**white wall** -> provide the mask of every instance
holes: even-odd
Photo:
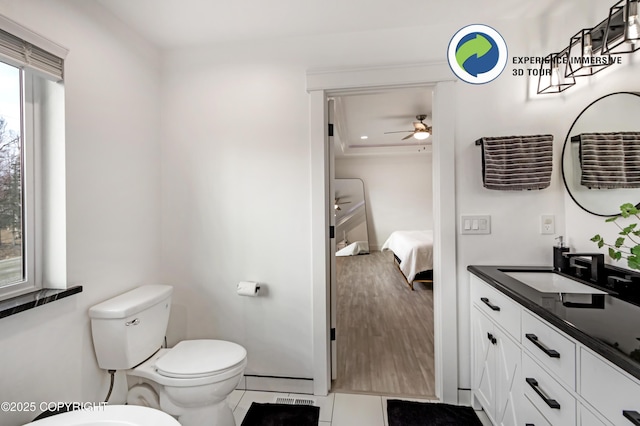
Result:
[[[437,26],[226,44],[167,52],[163,67],[163,268],[163,277],[177,286],[176,302],[183,315],[174,322],[174,337],[216,336],[239,342],[249,349],[248,373],[311,377],[311,307],[309,159],[308,101],[303,78],[308,69],[420,62],[443,59],[449,39],[463,23],[444,20]],[[560,179],[559,160],[564,136],[590,88],[585,84],[562,95],[531,98],[526,79],[509,75],[514,67],[511,63],[498,80],[480,87],[457,82],[456,187],[457,211],[450,214],[491,214],[492,235],[458,237],[460,387],[469,388],[468,275],[465,268],[470,264],[550,264],[553,236],[539,235],[540,215],[555,215],[557,233],[565,232],[564,190]],[[555,136],[552,186],[542,191],[506,192],[482,189],[480,148],[473,144],[478,137],[549,132]],[[511,56],[542,55],[561,48],[575,31],[597,21],[608,9],[572,8],[568,6],[553,9],[559,14],[536,19],[488,22],[506,37]],[[256,299],[239,298],[233,293],[236,282],[246,279],[266,282],[269,294]],[[415,40],[429,40],[415,50]],[[282,230],[290,231],[285,239]]]
[[[423,57],[404,42],[421,32],[413,29],[408,31],[392,31],[261,41],[170,52],[166,55],[163,70],[163,276],[178,287],[175,303],[185,314],[175,322],[175,337],[215,336],[238,342],[247,347],[249,355],[248,374],[312,377],[311,292],[310,164],[308,95],[305,90],[306,72],[308,68],[406,60],[417,62]],[[236,296],[235,285],[240,279],[264,282],[268,291],[264,296],[249,299]],[[371,44],[375,39],[383,43],[374,49]]]
[[[433,229],[432,176],[431,153],[424,151],[415,155],[392,156],[338,157],[335,161],[335,178],[359,178],[364,182],[370,250],[379,250],[391,233],[397,230]]]
[[[159,72],[157,51],[102,12],[78,1],[22,0],[0,2],[0,13],[70,49],[66,64],[66,109],[67,277],[70,285],[84,285],[84,291],[77,295],[0,320],[0,401],[99,401],[105,398],[108,387],[108,375],[98,369],[93,351],[87,309],[94,304],[142,283],[150,283],[159,281],[159,212],[160,199],[159,174]],[[37,413],[12,413],[0,412],[0,423],[7,426],[22,424],[33,419]],[[113,402],[121,401],[123,380],[119,376]]]

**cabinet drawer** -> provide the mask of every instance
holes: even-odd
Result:
[[[523,310],[522,315],[522,344],[536,359],[540,361],[551,374],[561,380],[573,390],[575,390],[576,364],[576,344],[563,334],[551,326],[543,322],[527,311]]]
[[[576,425],[576,399],[562,385],[548,374],[543,367],[540,366],[524,351],[522,356],[523,368],[523,381],[524,395],[538,410],[550,424],[554,425],[571,426]]]
[[[471,275],[470,279],[471,289],[471,299],[472,303],[479,307],[481,311],[485,312],[491,319],[507,331],[515,340],[520,341],[520,318],[521,306],[507,296],[475,276]]]
[[[525,425],[542,426],[554,426],[547,421],[544,417],[533,404],[530,400],[525,397],[523,397],[522,407],[521,424]]]
[[[640,413],[640,384],[613,367],[609,363],[585,348],[580,348],[580,394],[596,409],[615,425],[630,425],[637,424],[626,418],[622,412],[626,411]]]
[[[589,409],[584,406],[580,404],[579,406],[580,412],[580,419],[579,426],[608,426],[595,416]]]

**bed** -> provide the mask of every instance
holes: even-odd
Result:
[[[429,230],[422,231],[394,231],[385,242],[380,251],[388,250],[393,252],[396,263],[399,269],[403,274],[409,286],[413,290],[413,283],[417,281],[422,282],[432,282],[433,276],[433,231]]]

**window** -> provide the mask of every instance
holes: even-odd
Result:
[[[25,250],[29,244],[22,238],[31,231],[32,224],[26,223],[23,209],[25,207],[24,195],[33,189],[24,187],[26,173],[31,173],[33,166],[25,154],[31,150],[24,145],[23,131],[24,127],[23,120],[23,70],[0,61],[0,287],[11,287],[28,282],[31,274],[25,269]],[[32,178],[27,180],[32,183]]]
[[[64,176],[64,160],[61,166],[54,164],[60,157],[60,147],[64,158],[64,101],[62,81],[65,49],[10,20],[0,15],[0,300],[38,289],[43,286],[61,288],[60,281],[66,281],[66,267],[63,279],[52,283],[44,269],[53,270],[51,264],[62,259],[58,264],[64,264],[64,256],[54,253],[61,245],[56,245],[51,236],[56,225],[64,227],[64,217],[57,213],[55,199],[59,194],[57,188],[64,187],[64,180],[60,183],[59,175]]]

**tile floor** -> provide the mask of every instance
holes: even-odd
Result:
[[[252,402],[265,403],[274,403],[277,397],[294,397],[306,399],[313,399],[320,408],[320,418],[319,426],[388,426],[386,411],[386,400],[399,398],[372,395],[332,393],[325,397],[284,393],[270,392],[246,391],[235,390],[229,397],[229,403],[233,410],[237,426],[240,426]],[[483,411],[477,413],[484,426],[492,426]],[[418,399],[409,399],[415,401],[422,401]]]

